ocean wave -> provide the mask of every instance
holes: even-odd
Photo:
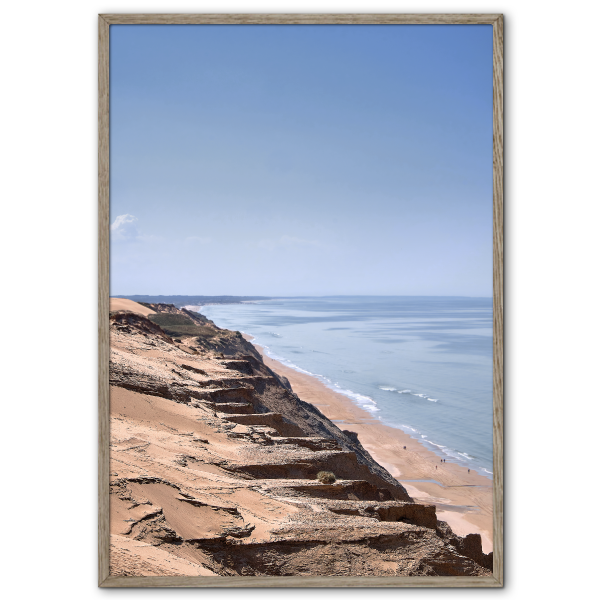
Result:
[[[480,463],[476,458],[448,447],[444,445],[430,440],[427,434],[423,434],[413,427],[405,424],[395,423],[387,423],[387,425],[400,429],[406,433],[412,438],[418,441],[425,447],[441,458],[445,458],[450,462],[464,467],[468,467],[472,470],[474,469],[484,476],[489,477],[493,474],[488,470],[482,467]],[[472,461],[476,461],[474,465]]]
[[[349,390],[343,390],[345,393],[361,402],[361,403],[368,402],[375,404],[375,402],[372,398],[356,393],[353,392]]]
[[[298,372],[317,378],[322,381],[325,379],[322,375],[308,371],[309,370],[304,369],[293,363],[288,359],[279,356],[271,352],[267,352],[268,356],[273,359]],[[266,350],[269,347],[263,346]]]
[[[443,445],[437,444],[436,443],[431,441],[432,440],[427,440],[427,443],[432,445],[442,450],[446,450],[447,448],[447,447]]]
[[[380,389],[384,391],[392,391],[390,392],[396,391],[396,388],[392,387],[384,386],[378,386],[379,388]]]
[[[377,406],[376,402],[370,397],[365,395],[354,392],[352,390],[344,389],[340,386],[338,384],[334,384],[334,390],[358,402],[361,406],[363,408],[372,412],[378,411],[380,410]]]
[[[403,424],[401,426],[400,424],[400,429],[405,430],[407,429],[415,433],[419,433],[418,430],[410,426]]]
[[[422,441],[431,446],[433,446],[438,449],[437,454],[445,456],[459,463],[461,463],[465,460],[458,454],[461,454],[451,449],[444,445],[436,443],[430,440],[426,439]]]
[[[323,376],[319,374],[300,367],[288,359],[282,359],[274,355],[273,358],[275,358],[281,362],[284,362],[288,366],[293,369],[305,374],[315,377],[322,378]]]
[[[423,393],[413,393],[411,390],[407,389],[405,390],[401,390],[396,392],[399,394],[407,394],[424,399],[425,399],[432,402],[438,402],[438,399],[433,398]],[[380,386],[380,389],[387,389],[385,388],[381,388]],[[390,391],[392,391],[391,388]]]

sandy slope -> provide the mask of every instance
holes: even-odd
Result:
[[[370,414],[357,406],[348,398],[331,390],[315,378],[296,371],[268,357],[259,345],[255,345],[261,353],[266,364],[289,380],[295,392],[304,400],[313,404],[342,429],[349,429],[357,433],[361,442],[374,458],[404,485],[410,495],[416,500],[434,504],[437,508],[439,518],[448,522],[455,533],[463,536],[469,533],[481,533],[483,552],[491,552],[493,536],[492,511],[492,481],[474,472],[468,473],[466,468],[450,463],[441,463],[439,457],[402,431],[384,425]],[[435,480],[431,482],[415,481],[423,479]],[[244,336],[251,341],[253,336]]]
[[[156,312],[138,303],[131,300],[118,298],[110,298],[110,311],[127,310],[144,316],[148,316],[150,314],[154,314]]]

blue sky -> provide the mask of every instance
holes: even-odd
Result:
[[[147,26],[111,26],[111,294],[302,295],[361,294],[492,296],[492,27],[486,26]]]

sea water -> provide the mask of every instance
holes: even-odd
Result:
[[[341,297],[288,298],[239,304],[187,307],[201,312],[221,327],[250,334],[269,356],[296,370],[315,376],[329,387],[344,395],[387,425],[401,429],[449,462],[461,464],[491,478],[492,472],[492,299],[460,297]]]

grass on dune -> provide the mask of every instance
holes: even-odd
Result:
[[[170,336],[196,336],[206,338],[214,337],[217,333],[213,328],[196,324],[189,317],[179,314],[158,313],[147,316],[150,320],[158,325]]]

